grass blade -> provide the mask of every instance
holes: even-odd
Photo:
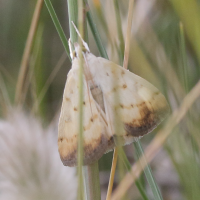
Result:
[[[71,62],[70,52],[69,51],[68,41],[64,32],[59,21],[54,9],[50,0],[44,0],[48,10],[55,26],[58,33],[62,42],[66,52]]]
[[[129,161],[128,160],[126,155],[124,151],[122,150],[119,154],[119,156],[122,160],[125,166],[130,173],[131,171],[131,167],[132,167]],[[142,185],[139,180],[140,179],[136,179],[135,183],[141,195],[144,200],[148,200],[148,198]]]
[[[147,180],[152,191],[154,196],[155,200],[163,200],[162,196],[158,187],[157,183],[156,183],[154,178],[152,172],[151,168],[147,162],[146,163],[145,162],[146,166],[144,169],[143,169]],[[142,148],[141,144],[139,140],[138,139],[135,143],[134,141],[134,145],[137,155],[138,160],[141,156],[144,156],[144,152]]]
[[[75,43],[73,42],[78,42],[78,37],[76,32],[71,22],[73,21],[73,22],[76,26],[77,28],[78,22],[78,1],[76,0],[67,0],[68,6],[68,12],[69,24],[70,34],[70,38],[73,45]],[[72,47],[73,49],[73,46]]]
[[[181,21],[179,25],[180,27],[180,47],[181,51],[182,65],[181,74],[183,81],[184,87],[187,94],[189,90],[188,85],[188,72],[187,59],[186,50],[185,41],[185,37],[184,28],[182,23]]]
[[[90,165],[86,166],[83,167],[84,181],[86,197],[86,200],[101,200],[100,179],[99,181],[99,171],[98,162],[96,162]]]
[[[119,43],[119,49],[120,65],[124,64],[123,63],[124,53],[124,45],[125,47],[123,35],[122,26],[121,20],[119,7],[118,0],[114,0],[114,5],[116,18],[117,28],[117,32],[120,45]]]
[[[98,31],[93,19],[90,9],[89,9],[87,13],[87,19],[92,33],[95,40],[96,44],[101,56],[104,58],[109,59],[106,51],[104,47]],[[89,7],[89,5],[87,1],[88,0],[84,0],[86,5],[87,5],[88,9]]]
[[[123,64],[123,66],[126,70],[128,67],[128,61],[129,57],[130,45],[131,32],[132,22],[133,14],[134,0],[129,0],[129,4],[128,15],[127,27],[125,41],[124,59]]]
[[[24,51],[22,59],[19,73],[16,87],[15,98],[15,102],[16,104],[20,104],[21,102],[21,96],[23,92],[23,88],[28,68],[28,64],[31,51],[33,45],[34,37],[36,33],[37,28],[40,15],[43,3],[43,0],[38,0],[36,4],[31,24],[29,31],[27,40]]]

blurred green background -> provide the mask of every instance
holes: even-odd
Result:
[[[146,79],[160,89],[167,99],[171,107],[171,112],[178,108],[186,94],[191,90],[200,78],[200,0],[139,0],[135,2],[129,64],[129,70]],[[43,123],[47,125],[59,114],[61,105],[63,91],[68,71],[72,65],[65,54],[64,48],[57,33],[46,7],[44,3],[41,13],[29,60],[27,77],[25,82],[26,88],[25,93],[26,95],[23,106],[24,109],[32,112],[41,118]],[[163,194],[164,199],[181,199],[195,200],[200,199],[200,130],[200,101],[198,99],[182,122],[174,131],[160,153],[152,163],[153,171]],[[14,106],[14,101],[18,76],[22,57],[36,3],[36,1],[19,0],[15,1],[8,0],[6,1],[0,0],[0,75],[1,87],[0,100],[1,102],[0,113],[1,118],[5,117],[6,109],[9,103]],[[125,37],[128,5],[128,0],[118,1],[120,11],[116,12],[114,1],[100,0],[90,0],[89,5],[104,45],[108,53],[109,59],[119,64],[122,63],[122,56],[124,46],[123,37]],[[52,3],[68,39],[69,37],[67,0],[62,0],[58,1],[52,0]],[[108,170],[111,163],[112,154],[111,153],[104,156],[100,162],[100,168],[104,173],[104,170]],[[99,53],[90,30],[89,29],[89,45],[92,53],[99,57]],[[149,143],[159,129],[162,129],[162,124],[151,134],[142,139],[144,147]],[[128,146],[126,149],[127,155],[131,163],[134,161],[132,151],[132,147]],[[42,91],[44,91],[44,96],[38,101]],[[122,31],[122,38],[120,38],[120,26]],[[47,90],[43,90],[46,83]],[[54,77],[48,82],[49,77]],[[136,195],[135,199],[141,199]]]

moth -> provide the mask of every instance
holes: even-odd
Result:
[[[83,40],[83,47],[82,54],[84,59],[83,66],[84,71],[83,78],[83,91],[84,95],[82,104],[83,108],[83,146],[84,156],[83,161],[84,165],[90,164],[101,158],[103,154],[111,150],[117,145],[124,145],[129,144],[138,138],[150,132],[165,118],[169,111],[169,107],[165,98],[156,87],[144,79],[114,63],[101,57],[94,56],[90,51],[88,46]],[[58,147],[61,159],[64,165],[69,166],[75,166],[77,163],[77,141],[79,130],[78,124],[79,118],[79,51],[81,47],[75,43],[75,54],[71,50],[72,63],[72,67],[68,74],[63,96],[63,99],[58,129]],[[116,130],[116,121],[117,127],[121,127],[120,131]]]

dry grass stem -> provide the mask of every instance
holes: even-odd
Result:
[[[129,0],[129,4],[128,17],[127,27],[126,36],[125,45],[124,60],[123,66],[126,70],[128,66],[128,62],[129,54],[130,46],[131,30],[132,24],[133,12],[134,4],[134,0]]]
[[[36,54],[33,56],[31,56],[29,63],[29,70],[24,81],[23,88],[22,92],[20,96],[20,104],[23,105],[27,96],[27,94],[29,90],[29,87],[31,91],[31,92],[34,98],[33,98],[35,102],[36,96],[36,83],[34,79],[35,79],[34,74],[34,69],[36,65],[38,57],[39,57],[39,54],[40,50],[39,52],[40,45],[37,45],[36,49],[33,54]],[[38,44],[41,44],[42,41],[41,40],[42,37],[40,35],[40,41],[39,39]],[[32,87],[30,88],[30,84]]]
[[[115,147],[114,151],[112,164],[110,178],[109,177],[109,182],[107,194],[106,200],[110,200],[111,198],[112,191],[114,179],[117,162],[118,154],[118,149],[116,148]]]
[[[156,136],[148,147],[146,148],[144,156],[141,157],[137,163],[133,165],[131,172],[132,176],[128,172],[121,182],[117,188],[114,192],[111,198],[111,200],[118,200],[122,198],[122,197],[134,182],[140,175],[142,171],[146,166],[146,164],[150,162],[155,156],[163,145],[176,125],[181,121],[189,109],[195,101],[200,95],[200,81],[199,81],[184,99],[179,109],[175,110],[164,127]]]
[[[23,92],[23,86],[25,79],[28,67],[29,56],[30,56],[31,51],[35,34],[36,32],[37,27],[40,15],[43,3],[43,0],[38,0],[36,4],[36,5],[33,16],[31,24],[29,31],[27,40],[22,58],[20,69],[17,82],[15,97],[15,103],[19,104],[21,100],[21,96]]]
[[[123,66],[126,70],[128,66],[128,62],[130,47],[131,30],[132,24],[133,14],[134,0],[130,0],[129,2],[128,19],[127,25],[126,38],[125,44],[124,57],[124,61]],[[111,170],[111,172],[109,182],[107,195],[106,200],[110,200],[112,191],[114,178],[116,167],[118,155],[118,151],[116,147],[114,150],[113,159]]]

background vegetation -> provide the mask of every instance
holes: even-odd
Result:
[[[180,106],[186,96],[199,80],[200,74],[200,2],[193,0],[139,0],[135,2],[129,64],[129,70],[153,83],[166,97],[170,105],[172,114]],[[46,7],[44,3],[42,8],[28,63],[28,69],[25,75],[23,94],[23,109],[37,116],[45,127],[49,127],[49,124],[54,123],[54,135],[56,135],[56,120],[60,111],[62,96],[67,74],[71,66],[57,32]],[[155,178],[161,190],[163,198],[167,200],[173,199],[180,200],[184,199],[197,200],[200,196],[200,136],[200,103],[199,98],[190,109],[188,113],[172,132],[170,137],[164,144],[151,164]],[[5,1],[0,0],[0,115],[2,119],[6,118],[10,106],[15,106],[15,99],[16,89],[22,57],[35,8],[36,1],[27,1],[23,0],[13,1],[9,0]],[[128,6],[128,0],[118,1],[119,9],[116,13],[116,0],[90,0],[89,5],[104,45],[108,53],[109,59],[121,65],[124,45],[123,41],[126,29]],[[112,157],[112,152],[103,156],[99,163],[102,192],[102,199],[105,199]],[[66,35],[69,39],[69,32],[67,0],[56,1],[52,1],[53,6]],[[164,122],[152,133],[141,139],[144,149],[152,140],[157,133],[163,130]],[[142,199],[134,184],[124,198],[136,200]],[[89,45],[92,53],[99,57],[98,50],[89,28]],[[133,145],[125,147],[125,151],[131,164],[135,161]],[[141,179],[148,195],[149,199],[153,199],[153,195],[143,175]],[[120,179],[116,174],[114,190]],[[16,196],[12,199],[22,199]],[[0,166],[4,163],[0,159]],[[0,186],[0,200],[2,194]],[[122,35],[119,34],[122,29]],[[1,170],[0,177],[3,173]]]

